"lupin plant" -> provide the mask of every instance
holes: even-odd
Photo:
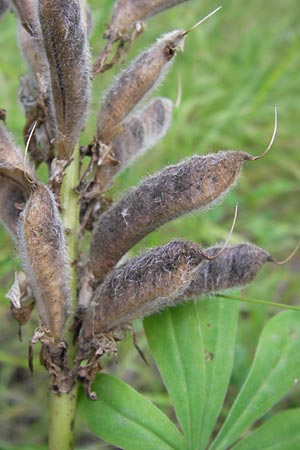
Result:
[[[163,138],[171,124],[174,105],[170,99],[162,97],[147,98],[162,81],[191,29],[167,32],[126,66],[105,93],[97,118],[94,134],[87,145],[80,146],[79,141],[89,110],[92,81],[125,57],[129,48],[145,28],[145,19],[187,0],[116,0],[111,20],[104,34],[106,41],[103,51],[93,64],[88,42],[91,25],[90,12],[85,0],[0,0],[0,14],[8,9],[16,15],[18,42],[28,67],[28,74],[20,78],[19,98],[26,117],[23,131],[24,145],[21,150],[6,127],[4,111],[0,128],[0,219],[10,234],[18,251],[23,271],[17,272],[12,286],[7,295],[11,302],[12,313],[22,326],[36,307],[40,322],[29,344],[29,367],[33,371],[33,355],[36,344],[40,345],[40,362],[48,370],[51,388],[49,430],[49,449],[73,449],[73,426],[79,385],[83,385],[86,397],[82,402],[83,416],[87,401],[103,406],[108,379],[99,377],[98,397],[91,387],[101,367],[102,355],[116,352],[121,332],[131,329],[131,321],[194,298],[251,283],[265,263],[275,261],[265,250],[248,243],[232,246],[217,246],[205,249],[190,240],[171,240],[168,244],[150,249],[123,262],[130,249],[152,231],[181,215],[197,210],[206,210],[221,201],[237,182],[243,164],[260,158],[243,151],[222,151],[204,156],[195,155],[150,176],[109,206],[103,193],[113,184],[115,176],[135,159]],[[147,413],[157,421],[161,418],[169,436],[165,441],[157,434],[146,448],[166,449],[205,448],[211,430],[208,425],[207,437],[188,436],[183,419],[178,412],[178,419],[186,439],[164,418],[147,406]],[[124,435],[113,440],[103,430],[103,438],[126,449],[142,448],[137,438]],[[38,178],[36,170],[40,164],[47,164],[48,180],[44,183]],[[238,434],[219,447],[223,433],[210,448],[228,448],[238,438]],[[146,331],[155,356],[157,351],[149,322]],[[83,253],[79,243],[91,233],[88,252]],[[276,123],[273,136],[264,154],[272,144],[276,130]]]

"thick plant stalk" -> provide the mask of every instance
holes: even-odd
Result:
[[[79,147],[76,147],[73,156],[73,162],[66,170],[61,195],[62,220],[66,234],[66,238],[69,258],[71,266],[70,287],[73,309],[70,316],[70,324],[73,319],[74,311],[77,298],[77,270],[75,262],[77,258],[77,235],[79,224],[79,215],[78,198],[74,191],[75,186],[79,183]],[[78,386],[77,382],[73,387],[70,392],[63,394],[50,393],[49,428],[49,450],[73,450],[73,431],[74,420],[76,409]],[[67,334],[64,335],[68,345],[68,355],[70,368],[72,366],[76,349],[73,342],[73,336],[68,326]]]

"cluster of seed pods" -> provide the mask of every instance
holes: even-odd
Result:
[[[23,131],[26,147],[24,155],[4,125],[0,123],[0,219],[11,235],[18,249],[24,273],[17,274],[8,296],[13,304],[13,312],[22,325],[25,321],[25,302],[30,296],[34,299],[41,325],[33,340],[42,342],[42,360],[50,373],[53,389],[61,393],[71,390],[78,375],[89,385],[97,367],[99,355],[105,354],[104,337],[113,338],[114,332],[125,327],[134,319],[144,317],[162,309],[205,294],[244,285],[252,281],[266,262],[273,260],[265,251],[251,244],[203,249],[199,244],[186,240],[174,240],[163,246],[150,249],[120,265],[120,261],[128,251],[146,235],[179,216],[196,210],[203,211],[220,202],[237,181],[243,164],[258,159],[243,151],[222,151],[204,156],[197,155],[165,168],[144,180],[102,212],[103,193],[113,182],[117,174],[166,135],[172,121],[173,103],[165,97],[155,97],[141,104],[162,81],[174,60],[177,50],[182,50],[188,31],[176,30],[165,34],[124,68],[103,97],[91,145],[82,148],[82,157],[89,157],[88,167],[80,172],[81,178],[76,190],[81,211],[81,232],[92,231],[89,252],[75,263],[79,266],[77,306],[70,288],[70,265],[65,235],[75,230],[64,230],[61,214],[61,186],[65,168],[71,163],[76,145],[88,114],[92,74],[98,72],[91,67],[88,40],[91,25],[88,8],[83,8],[81,0],[28,0],[24,1],[0,1],[0,15],[8,8],[16,14],[19,45],[30,72],[21,78],[19,96],[27,118]],[[110,43],[124,39],[141,21],[186,0],[155,0],[151,1],[117,0],[113,10],[112,19],[105,36]],[[68,349],[71,328],[78,351],[71,366],[66,363],[65,355]],[[34,168],[45,161],[49,169],[49,183],[41,183]],[[31,301],[28,311],[34,307]],[[86,367],[81,363],[88,359]]]

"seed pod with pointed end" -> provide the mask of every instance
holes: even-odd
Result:
[[[116,133],[116,129],[125,118],[137,105],[154,87],[162,81],[174,58],[175,53],[177,49],[183,49],[186,32],[182,30],[177,30],[166,34],[160,38],[147,50],[142,53],[135,59],[131,63],[119,76],[114,84],[108,91],[105,97],[98,117],[97,126],[97,138],[102,141],[107,142]]]
[[[193,274],[192,280],[188,288],[184,290],[178,301],[187,299],[232,288],[243,286],[249,284],[257,275],[266,262],[273,261],[268,253],[262,249],[254,245],[247,243],[225,248],[216,259],[202,261]],[[220,252],[220,247],[212,247],[204,251],[211,257]]]
[[[5,126],[0,123],[0,175],[1,175],[12,180],[20,186],[26,196],[29,196],[32,182],[36,179],[33,169],[29,165],[25,160],[22,154],[20,149],[15,145],[13,138],[10,134],[6,129]]]
[[[56,144],[60,158],[65,159],[70,156],[82,129],[86,117],[90,93],[90,82],[89,51],[87,40],[85,14],[82,8],[80,0],[39,0],[39,14],[42,32],[43,43],[49,63],[54,106],[57,129]]]
[[[111,22],[108,30],[106,32],[104,36],[112,40],[115,40],[131,30],[136,22],[142,21],[160,12],[188,0],[117,0],[114,6]]]
[[[14,240],[18,239],[17,238],[17,225],[20,213],[25,205],[25,198],[24,193],[21,187],[16,183],[12,180],[6,177],[0,176],[0,221],[6,228]]]
[[[81,334],[82,343],[89,341],[92,337],[108,331],[133,319],[144,316],[172,304],[174,298],[178,297],[182,291],[190,282],[194,270],[206,256],[198,244],[189,241],[175,240],[163,246],[151,249],[140,256],[133,258],[122,266],[114,270],[96,290],[93,297],[88,311],[84,319]]]
[[[99,183],[102,190],[107,188],[114,176],[140,156],[147,150],[156,144],[167,132],[171,123],[173,107],[173,103],[168,98],[158,97],[152,100],[138,113],[122,124],[122,130],[110,143],[114,155],[114,159],[118,161],[118,164],[105,165],[101,166],[97,172],[97,179],[99,179]]]
[[[251,155],[241,151],[228,151],[208,155],[203,157],[195,156],[180,163],[166,168],[143,181],[139,186],[130,191],[101,216],[95,227],[92,237],[90,252],[91,267],[96,277],[100,280],[110,271],[123,255],[143,237],[163,224],[179,216],[197,209],[208,208],[218,201],[222,200],[228,191],[235,183],[244,161],[252,159]]]
[[[61,220],[52,192],[45,185],[37,185],[34,189],[24,211],[21,215],[18,228],[19,248],[22,263],[35,299],[41,321],[49,330],[52,337],[57,338],[62,337],[64,326],[71,308],[71,299],[68,281],[69,275],[63,231]]]

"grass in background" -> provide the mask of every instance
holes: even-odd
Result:
[[[228,195],[223,203],[206,214],[198,213],[175,220],[146,237],[133,251],[167,242],[172,237],[182,237],[194,240],[206,246],[213,245],[226,237],[233,217],[235,203],[239,202],[239,215],[232,242],[250,241],[263,247],[278,259],[284,258],[299,241],[300,140],[299,117],[300,93],[299,84],[300,62],[299,2],[295,0],[274,0],[271,6],[258,0],[241,3],[236,0],[226,0],[221,11],[187,37],[184,54],[179,53],[167,79],[157,92],[176,101],[178,77],[182,80],[183,97],[180,107],[174,113],[173,125],[166,137],[135,164],[119,176],[109,194],[117,197],[127,188],[134,185],[147,174],[196,153],[203,154],[224,149],[240,149],[259,155],[269,142],[273,128],[274,104],[278,105],[279,123],[277,136],[272,149],[265,158],[246,165],[236,188]],[[0,440],[18,443],[44,443],[46,434],[45,393],[48,379],[36,363],[37,372],[33,381],[26,370],[27,344],[32,328],[38,323],[35,316],[24,332],[23,344],[18,342],[16,324],[10,316],[8,302],[3,297],[13,278],[13,272],[17,264],[13,245],[3,228],[0,232],[1,243],[0,262],[0,307],[1,319],[0,354],[0,401],[3,406],[0,412]],[[18,76],[26,71],[25,65],[20,58],[14,36],[15,21],[12,15],[6,14],[0,24],[0,107],[7,109],[8,126],[22,146],[23,115],[16,100]],[[243,291],[244,296],[299,304],[299,279],[300,257],[299,252],[288,265],[266,267],[255,282]],[[192,0],[149,20],[147,30],[136,42],[129,54],[129,60],[164,32],[178,28],[188,28],[219,4]],[[233,376],[232,392],[240,385],[249,366],[260,330],[267,317],[276,311],[271,308],[241,304],[241,314],[238,349]],[[108,360],[110,369],[141,391],[149,392],[149,396],[161,406],[169,408],[158,377],[154,377],[155,369],[146,369],[134,350],[128,338],[120,347],[119,366]],[[97,77],[93,89],[92,110],[82,142],[87,144],[95,131],[95,120],[103,90],[110,85],[112,74],[117,74],[121,67],[120,63],[115,69]],[[91,39],[93,56],[97,55],[103,46],[101,34],[109,17],[112,1],[91,2],[96,24]],[[143,335],[138,332],[140,345],[151,361]],[[287,399],[292,407],[297,398]],[[87,441],[83,432],[82,449]],[[140,331],[140,324],[136,322],[136,329]]]

